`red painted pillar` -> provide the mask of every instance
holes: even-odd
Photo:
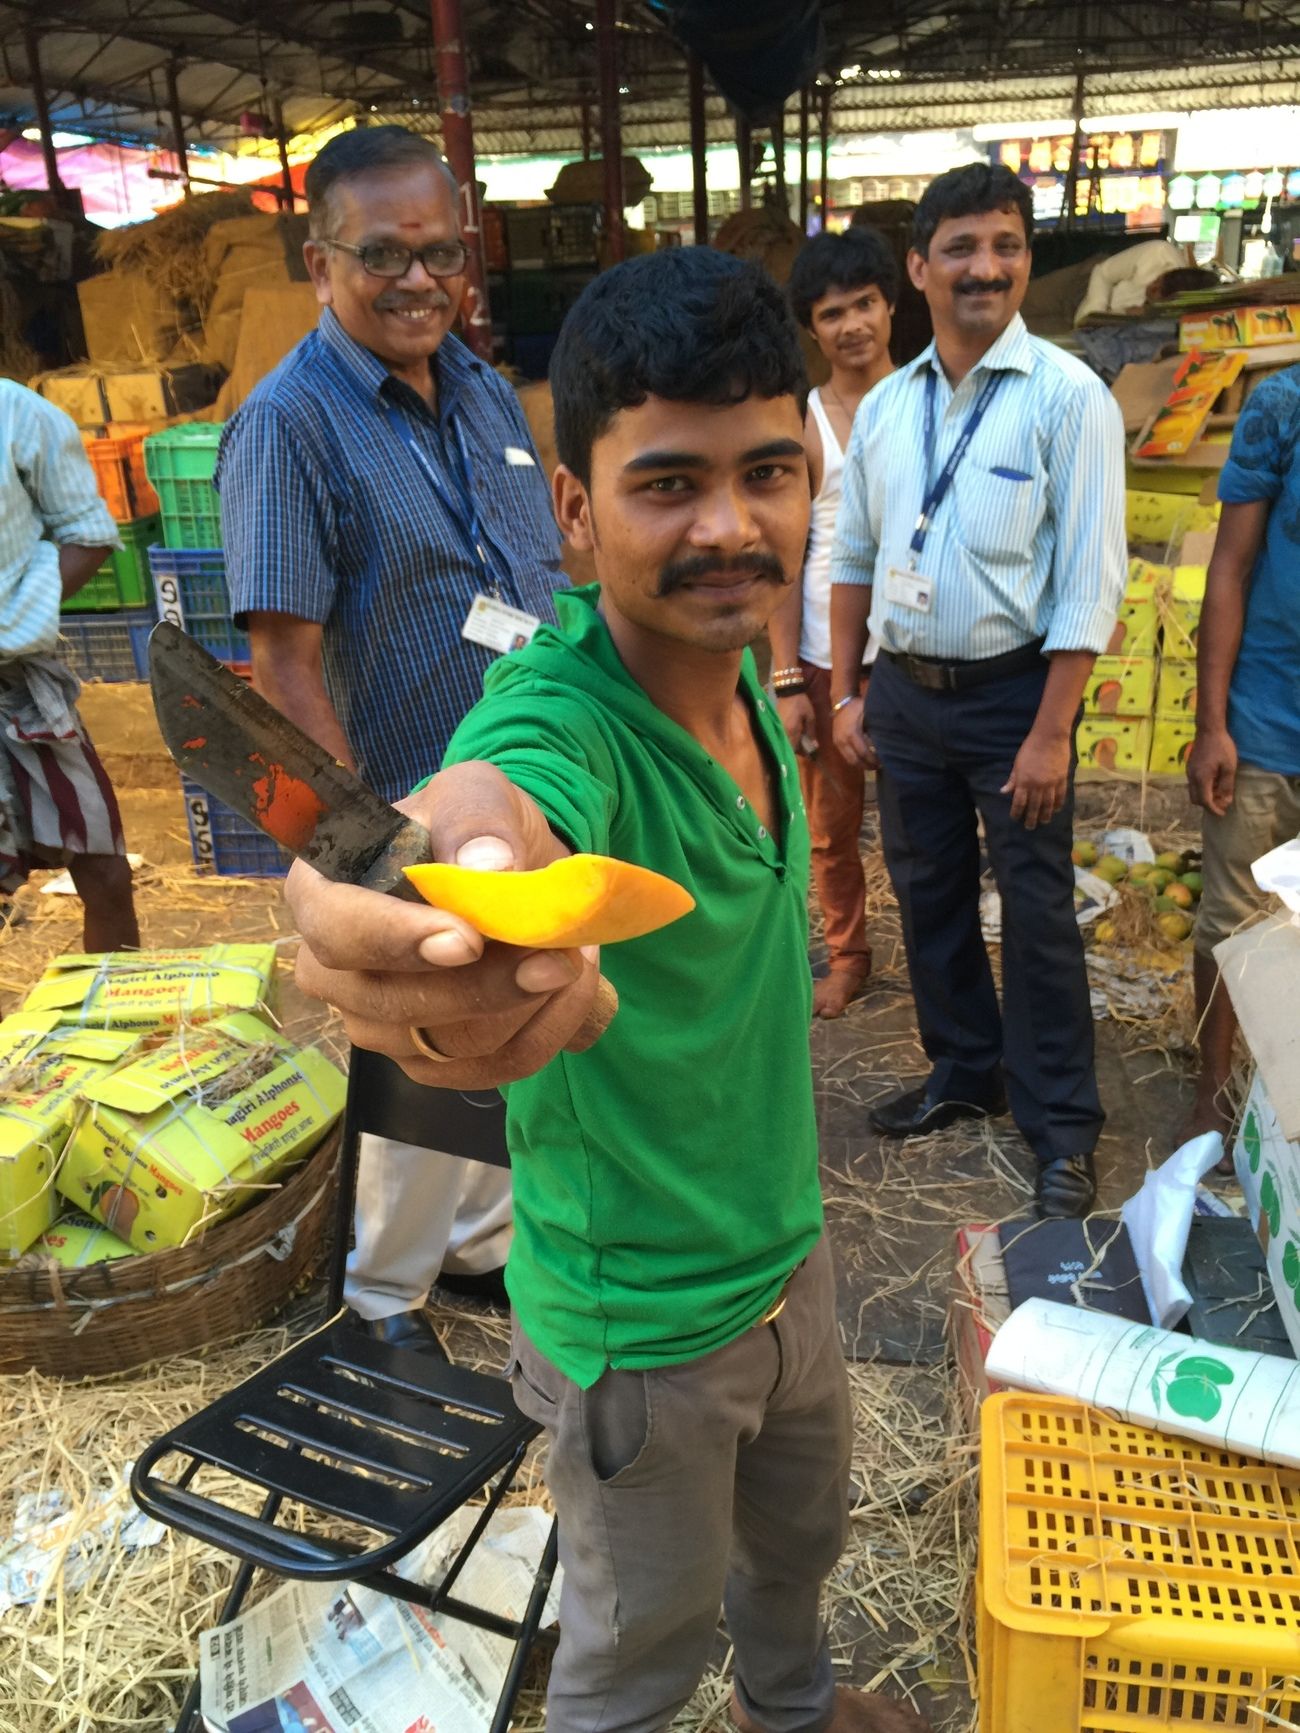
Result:
[[[492,335],[479,213],[468,70],[463,29],[461,0],[431,0],[437,83],[444,153],[458,184],[461,234],[468,250],[461,314],[462,335],[473,352],[486,361],[492,359]]]
[[[708,245],[709,221],[707,183],[707,152],[706,117],[703,64],[698,55],[692,52],[688,55],[690,136],[692,164],[694,241],[696,245]]]
[[[621,262],[625,255],[625,248],[620,101],[620,80],[618,66],[617,26],[618,0],[596,0],[596,26],[599,80],[599,119],[603,176],[605,226],[611,263]]]

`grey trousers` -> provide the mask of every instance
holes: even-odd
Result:
[[[831,1718],[834,1687],[819,1594],[846,1541],[852,1423],[847,1376],[838,1334],[831,1255],[824,1237],[791,1282],[782,1315],[694,1362],[643,1372],[609,1369],[585,1392],[539,1353],[515,1321],[509,1370],[518,1406],[547,1430],[546,1478],[557,1509],[563,1577],[559,1642],[548,1693],[547,1733],[659,1733],[688,1699],[707,1666],[723,1607],[734,1652],[738,1701],[768,1733],[821,1733]]]

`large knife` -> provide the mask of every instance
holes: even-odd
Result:
[[[183,773],[291,853],[304,860],[329,879],[412,900],[421,900],[402,869],[433,859],[429,830],[395,809],[175,624],[162,620],[149,639],[149,673],[155,711],[166,748]],[[617,994],[603,976],[591,1012],[569,1048],[579,1052],[596,1040],[617,1010]]]

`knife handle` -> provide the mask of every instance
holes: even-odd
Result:
[[[600,975],[596,996],[585,1020],[565,1049],[569,1053],[578,1054],[587,1050],[602,1036],[620,1007],[617,991],[605,976]]]

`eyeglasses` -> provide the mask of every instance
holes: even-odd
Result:
[[[376,242],[361,246],[329,239],[323,244],[356,255],[367,273],[379,278],[398,279],[408,274],[414,259],[418,258],[429,276],[436,278],[451,278],[463,273],[469,256],[467,247],[459,241],[433,243],[423,248],[413,249],[396,243]]]

